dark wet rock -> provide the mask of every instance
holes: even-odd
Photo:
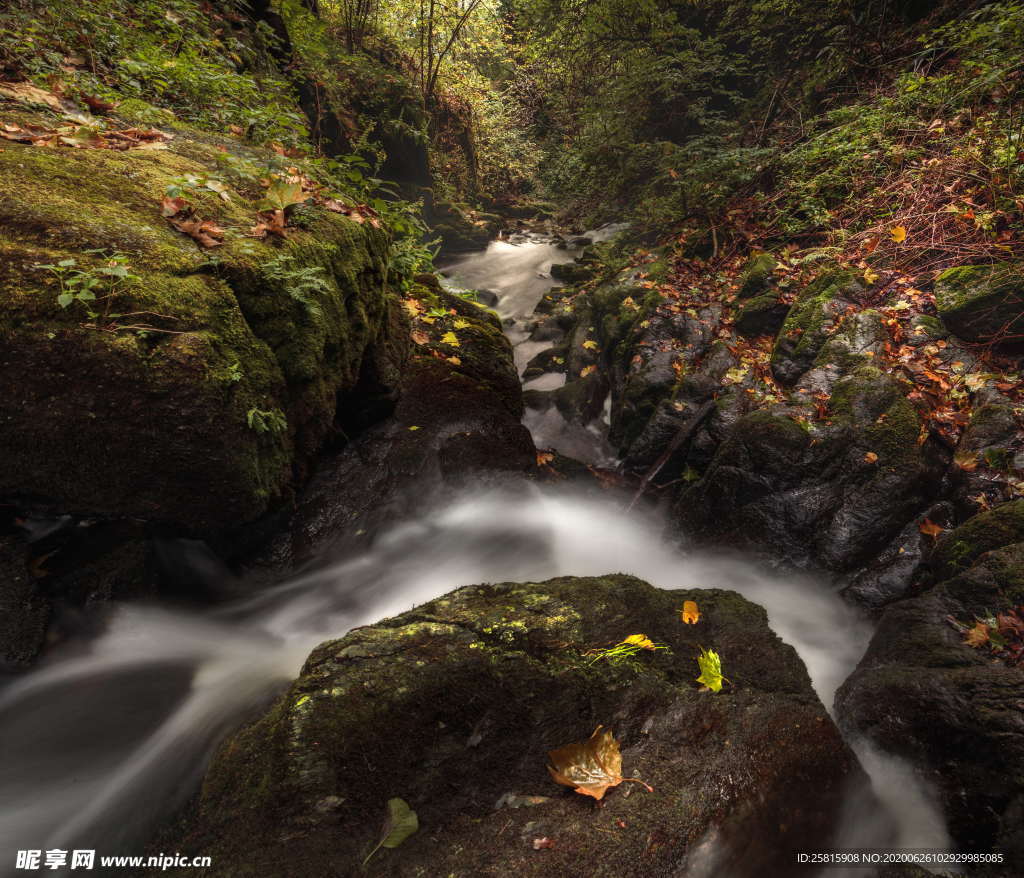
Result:
[[[976,618],[1024,604],[1024,543],[1016,543],[980,556],[970,568],[920,596],[887,606],[863,660],[837,694],[837,707],[842,724],[886,750],[908,758],[941,793],[951,832],[960,849],[972,852],[1001,850],[1006,866],[978,870],[977,874],[1009,876],[1018,874],[1017,864],[1024,861],[1024,728],[1024,669],[1006,665],[981,649],[970,649],[946,618],[950,616],[972,626]]]
[[[777,380],[784,385],[794,384],[801,375],[813,365],[822,349],[839,326],[840,319],[850,305],[862,298],[866,291],[856,272],[837,269],[825,272],[801,291],[779,333],[771,359],[772,370]]]
[[[587,247],[593,244],[593,238],[583,235],[579,235],[577,236],[573,236],[568,239],[566,243],[571,248],[582,248]]]
[[[564,373],[567,369],[566,361],[567,351],[566,346],[555,346],[539,353],[530,360],[523,373],[524,381],[550,373]]]
[[[299,679],[263,718],[229,738],[213,760],[198,800],[161,845],[213,856],[224,876],[354,875],[376,842],[387,799],[400,795],[418,813],[420,830],[397,848],[376,853],[369,868],[391,876],[460,875],[670,875],[714,852],[718,874],[788,876],[794,867],[792,851],[814,841],[827,847],[847,784],[861,780],[853,758],[813,691],[799,657],[770,631],[763,609],[726,590],[661,591],[633,578],[621,576],[465,587],[398,617],[321,645],[310,656]],[[621,740],[624,772],[652,784],[653,792],[625,783],[607,794],[602,807],[554,783],[545,768],[546,751],[589,736],[602,723]],[[617,665],[592,660],[585,652],[641,631],[669,648]],[[715,645],[732,685],[719,694],[697,691],[697,645]],[[698,600],[703,619],[696,628],[679,624],[677,610],[684,599]],[[547,796],[532,807],[495,807],[517,796]],[[553,838],[552,849],[535,851],[533,839]]]
[[[735,316],[735,326],[737,331],[746,336],[754,337],[764,335],[774,335],[782,328],[790,309],[789,304],[779,301],[776,293],[770,292],[751,299],[744,303]]]
[[[777,263],[775,257],[767,253],[762,253],[751,257],[741,271],[739,288],[737,294],[741,298],[752,298],[762,295],[774,286],[775,279],[774,272]]]
[[[552,392],[552,397],[560,412],[566,420],[581,424],[588,424],[600,415],[608,392],[608,384],[605,375],[594,372],[569,382]]]
[[[442,291],[438,300],[466,325],[458,329],[459,348],[451,348],[440,340],[451,324],[440,319],[429,326],[435,337],[419,349],[402,374],[399,400],[392,416],[365,431],[338,454],[324,461],[299,501],[290,528],[289,555],[295,564],[331,546],[341,549],[361,545],[387,521],[413,514],[429,497],[449,496],[470,486],[481,488],[521,481],[535,467],[535,450],[529,433],[520,422],[524,410],[520,382],[513,365],[511,347],[492,312]]]
[[[523,392],[523,400],[525,408],[541,411],[546,411],[553,403],[552,395],[553,391],[549,390],[525,389]]]
[[[920,529],[926,518],[933,523],[944,524],[953,517],[952,505],[944,502],[936,505],[908,523],[892,542],[882,550],[854,575],[842,591],[844,597],[868,609],[875,610],[907,596],[926,567],[932,547],[932,538],[923,534]]]
[[[700,481],[682,490],[674,510],[685,530],[704,541],[746,546],[801,565],[816,564],[837,571],[850,571],[870,561],[915,517],[936,499],[947,458],[930,442],[918,446],[919,419],[897,382],[868,366],[838,382],[832,400],[832,425],[814,427],[814,435],[785,412],[756,411],[736,419]]]
[[[433,203],[430,219],[431,230],[440,237],[442,252],[454,254],[484,249],[496,231],[493,223],[479,217],[471,217],[468,211],[461,206],[448,201],[439,200]]]
[[[35,588],[28,564],[28,551],[24,541],[12,534],[0,537],[0,582],[4,583],[0,591],[0,671],[27,666],[43,648],[51,612],[50,602]]]
[[[584,282],[591,279],[595,273],[591,267],[575,262],[567,262],[563,263],[554,263],[551,267],[550,271],[551,277],[564,283],[573,284]]]
[[[935,300],[941,320],[954,334],[968,341],[986,343],[993,342],[1013,348],[1024,347],[1024,266],[1019,263],[1000,263],[995,265],[965,266],[950,269],[940,274],[935,283]]]
[[[931,560],[937,579],[948,578],[970,567],[978,557],[987,552],[1013,543],[1024,542],[1024,500],[1017,500],[978,514],[950,532],[944,534],[937,543]]]

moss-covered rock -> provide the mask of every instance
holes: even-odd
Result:
[[[207,252],[161,217],[160,200],[167,186],[187,176],[218,178],[224,149],[251,160],[260,154],[233,141],[179,127],[167,150],[130,151],[43,149],[10,145],[0,153],[0,359],[8,392],[0,402],[0,431],[5,451],[0,467],[0,494],[47,499],[72,512],[157,519],[205,533],[257,518],[290,491],[294,477],[333,429],[338,394],[355,385],[364,359],[388,327],[387,238],[383,231],[310,207],[288,239],[278,244],[245,239],[254,221],[257,191],[232,193],[230,203],[203,189],[189,194],[200,215],[225,229],[225,246]],[[104,262],[92,249],[121,253],[138,280],[96,307],[96,318],[77,302],[62,310],[55,274],[38,266],[75,259],[74,268],[96,272]],[[316,279],[314,292],[302,292],[302,277]]]
[[[1024,833],[1019,811],[1024,804],[1024,730],[1020,700],[1024,685],[1024,670],[993,659],[986,649],[971,649],[948,619],[972,626],[975,618],[1009,610],[1024,601],[1024,544],[1019,542],[978,557],[969,569],[918,597],[893,604],[886,609],[860,666],[837,694],[837,709],[843,724],[888,751],[907,757],[941,793],[951,832],[960,849],[970,852],[1000,850],[1005,864],[977,871],[979,875],[1012,876],[1024,853]]]
[[[783,325],[790,308],[787,303],[779,301],[777,294],[770,292],[750,299],[740,308],[735,317],[735,326],[738,332],[746,336],[775,335]]]
[[[1024,541],[1024,500],[1018,500],[998,506],[975,516],[942,537],[936,547],[931,560],[938,578],[945,579],[970,567],[978,557],[984,553],[1010,544]]]
[[[720,867],[736,877],[783,873],[791,862],[791,846],[831,837],[844,785],[860,773],[815,694],[797,654],[769,630],[764,610],[730,591],[661,591],[629,576],[618,576],[465,587],[405,614],[317,647],[293,686],[262,719],[233,736],[216,755],[197,803],[160,845],[212,855],[225,876],[355,874],[376,842],[387,799],[401,796],[418,813],[420,830],[396,849],[378,851],[368,863],[368,873],[398,876],[569,875],[616,876],[675,873],[713,843]],[[547,751],[589,736],[602,723],[621,741],[624,773],[651,784],[653,793],[626,783],[606,794],[602,808],[553,782],[545,768]],[[718,694],[698,691],[696,658],[699,644],[718,650],[730,683]],[[590,653],[640,632],[669,647],[614,664]],[[697,600],[703,617],[696,627],[680,625],[677,612],[684,598]],[[535,851],[534,838],[554,839],[550,850]]]
[[[854,271],[834,269],[824,273],[802,290],[778,334],[771,361],[773,373],[782,384],[792,384],[813,364],[822,348],[838,327],[840,318],[851,302],[859,299],[864,294],[864,288]]]
[[[777,263],[775,257],[768,253],[760,253],[751,257],[741,270],[739,288],[737,294],[740,298],[751,298],[759,296],[765,293],[774,282],[774,273]]]
[[[1024,347],[1024,265],[1017,263],[1000,263],[995,265],[966,266],[950,269],[940,274],[935,283],[935,298],[940,318],[952,333],[966,340],[985,343],[994,341],[1012,347]]]

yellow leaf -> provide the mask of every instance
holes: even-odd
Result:
[[[722,673],[720,656],[712,649],[705,650],[701,647],[701,653],[697,658],[698,665],[701,672],[696,681],[703,684],[706,689],[718,693],[721,689],[724,678]]]
[[[905,241],[907,236],[907,229],[903,226],[895,226],[890,231],[890,238],[896,243],[901,243]]]
[[[411,426],[407,429],[410,431],[416,431],[422,428],[419,426]]]
[[[463,319],[456,319],[454,322],[454,327],[457,329],[464,329],[470,327],[470,321]]]
[[[587,340],[582,343],[582,347],[589,350],[597,350],[598,346],[597,342],[593,340]]]
[[[873,285],[878,279],[880,275],[869,268],[864,271],[863,276],[864,281],[868,284]]]
[[[689,600],[685,602],[681,611],[681,622],[688,624],[695,624],[699,621],[700,615],[696,601]]]
[[[454,332],[450,331],[441,336],[441,343],[455,347],[459,347],[460,343]]]
[[[415,318],[421,313],[423,307],[419,301],[411,298],[402,299],[402,304],[409,316]]]
[[[580,377],[585,377],[591,374],[595,371],[596,367],[594,365],[590,365],[583,368],[580,373]]]
[[[632,644],[645,649],[654,649],[654,644],[645,634],[636,634],[626,638],[621,642],[624,644]]]
[[[462,362],[460,358],[455,356],[450,357],[446,358],[446,362],[447,362],[455,366],[459,366]]]

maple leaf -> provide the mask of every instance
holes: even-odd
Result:
[[[919,527],[919,531],[923,534],[931,536],[936,539],[945,530],[942,526],[935,523],[926,517]]]
[[[448,331],[442,335],[440,341],[444,344],[455,347],[461,347],[460,343],[454,332]]]
[[[701,653],[697,658],[698,665],[701,672],[696,681],[703,684],[704,688],[713,692],[720,692],[723,680],[728,680],[722,675],[721,658],[714,650],[701,648]]]
[[[211,221],[192,216],[175,215],[167,218],[172,226],[193,238],[198,243],[204,247],[210,248],[223,245],[224,231]]]
[[[907,236],[907,230],[903,225],[893,227],[890,231],[891,240],[896,243],[901,243],[905,241]]]
[[[454,322],[455,329],[464,329],[470,327],[470,321],[463,319],[456,319]]]
[[[965,633],[964,643],[973,648],[978,648],[989,642],[990,636],[990,629],[988,625],[981,621],[977,621],[974,627]]]
[[[598,346],[597,342],[593,340],[587,340],[582,343],[582,347],[589,350],[597,350]]]
[[[869,285],[873,285],[878,280],[880,275],[876,272],[869,268],[863,272],[863,280]]]
[[[549,752],[548,771],[557,783],[571,787],[578,793],[601,800],[608,789],[620,785],[624,780],[642,783],[650,791],[654,792],[648,785],[634,778],[623,778],[621,774],[621,755],[618,742],[610,731],[602,731],[603,726],[599,724],[588,740],[575,742]]]
[[[700,615],[696,602],[691,600],[685,601],[683,607],[680,612],[681,616],[681,621],[686,624],[695,624],[699,621]]]

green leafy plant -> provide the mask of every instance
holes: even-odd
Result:
[[[250,429],[259,434],[270,433],[281,433],[287,431],[287,420],[283,412],[278,409],[264,410],[254,407],[247,412],[247,423]]]
[[[330,294],[332,288],[324,269],[319,266],[297,266],[293,255],[283,254],[264,264],[263,271],[268,279],[279,283],[292,299],[301,305],[310,317],[321,318],[324,311],[315,296]]]
[[[116,252],[105,256],[101,265],[83,268],[74,257],[65,259],[55,264],[35,264],[36,269],[49,271],[57,278],[60,288],[56,301],[61,308],[66,309],[76,302],[83,306],[90,318],[98,316],[92,303],[106,302],[108,311],[111,298],[126,289],[140,278],[130,272],[128,256]],[[106,253],[94,250],[87,253]]]

